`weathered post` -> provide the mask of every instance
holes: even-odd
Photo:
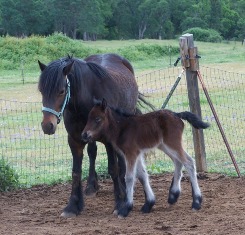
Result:
[[[201,112],[200,100],[197,75],[197,71],[199,70],[199,65],[197,53],[197,47],[194,47],[193,34],[184,34],[179,39],[181,59],[182,65],[186,70],[186,74],[188,94],[189,101],[190,111],[194,113],[200,117],[202,117]],[[195,156],[197,171],[202,172],[207,170],[206,157],[203,130],[199,130],[194,128],[192,128]]]

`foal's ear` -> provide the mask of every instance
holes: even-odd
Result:
[[[38,60],[38,63],[41,71],[43,71],[47,66],[46,65],[42,63]]]
[[[73,61],[67,65],[63,68],[63,74],[66,76],[69,74],[73,65],[74,61]]]
[[[107,106],[107,102],[103,97],[101,105],[103,112],[106,108]]]

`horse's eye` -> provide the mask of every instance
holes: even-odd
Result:
[[[59,93],[59,95],[64,95],[65,91],[66,90],[61,90]]]
[[[101,118],[100,117],[96,117],[95,120],[96,123],[100,123],[101,122]]]

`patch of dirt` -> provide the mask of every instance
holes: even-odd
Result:
[[[203,206],[201,210],[192,212],[191,207],[192,200],[190,183],[185,176],[182,182],[182,192],[178,202],[173,206],[170,207],[167,202],[168,192],[171,182],[172,174],[165,174],[163,175],[151,176],[151,180],[154,191],[156,195],[156,204],[150,214],[141,214],[140,209],[144,201],[144,196],[142,188],[139,182],[137,182],[135,192],[135,202],[133,210],[127,218],[123,219],[119,219],[112,213],[114,205],[113,189],[112,180],[106,180],[100,181],[100,189],[96,197],[85,197],[85,209],[79,216],[67,219],[61,218],[60,215],[68,200],[71,188],[71,184],[60,184],[53,186],[40,186],[29,189],[12,192],[0,193],[0,234],[46,235],[105,234],[138,234],[142,235],[151,234],[185,235],[196,234],[230,234],[234,235],[245,234],[245,178],[232,178],[221,175],[213,174],[201,175],[199,182],[203,195]]]

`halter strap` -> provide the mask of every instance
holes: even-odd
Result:
[[[66,94],[62,107],[60,112],[58,112],[50,108],[46,107],[42,107],[42,111],[44,111],[54,114],[57,118],[58,119],[57,124],[59,124],[62,118],[63,113],[66,106],[69,101],[70,97],[70,83],[68,79],[68,78],[66,79],[67,83],[67,87]]]

